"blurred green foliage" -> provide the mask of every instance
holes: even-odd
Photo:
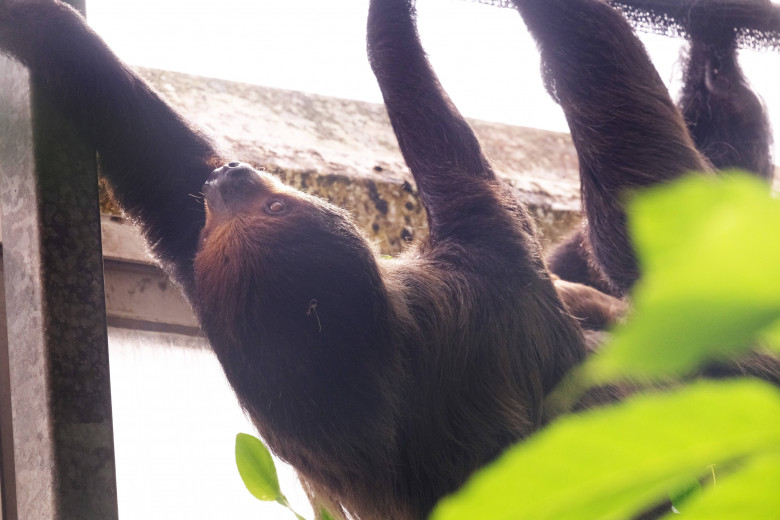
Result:
[[[674,184],[645,192],[630,205],[629,222],[642,274],[632,293],[633,315],[626,325],[615,330],[614,341],[592,360],[587,368],[589,375],[600,381],[613,380],[619,377],[669,377],[687,373],[703,361],[736,354],[753,346],[758,339],[780,328],[780,203],[767,195],[767,186],[752,177],[734,174],[726,177],[712,178],[693,176]],[[777,351],[780,341],[775,340],[767,345]]]
[[[434,520],[487,519],[625,520],[672,500],[667,515],[689,519],[780,519],[780,393],[776,387],[757,380],[737,379],[668,385],[669,391],[638,395],[621,403],[562,418],[512,449],[493,464],[477,473],[459,493],[442,501],[432,515]],[[644,381],[662,382],[681,378],[706,362],[737,356],[757,346],[778,352],[780,337],[780,202],[769,197],[767,187],[749,176],[733,174],[719,178],[692,177],[644,193],[629,204],[629,221],[643,275],[632,294],[633,312],[608,343],[568,380],[576,390],[598,384]]]
[[[691,487],[691,478],[708,476],[711,466],[724,468],[718,486],[742,475],[739,466],[768,458],[776,460],[780,447],[780,394],[766,384],[753,381],[733,382],[700,382],[675,392],[643,396],[584,414],[565,417],[509,452],[497,462],[474,477],[462,491],[441,503],[433,516],[434,520],[448,520],[482,518],[499,519],[570,520],[602,519],[626,520]],[[759,508],[780,513],[780,464],[765,469],[765,476],[774,479],[774,490],[749,503],[735,494],[738,507],[729,506],[710,518],[778,518],[756,514]],[[711,498],[703,492],[676,506],[687,516],[687,505]]]

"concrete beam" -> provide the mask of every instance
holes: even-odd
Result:
[[[206,130],[231,157],[264,168],[295,188],[323,197],[350,211],[367,236],[378,244],[382,253],[394,255],[402,251],[411,240],[426,232],[427,224],[411,174],[405,164],[383,105],[253,85],[166,71],[138,68],[139,72],[188,118]],[[579,181],[577,155],[569,135],[476,120],[469,120],[496,172],[523,194],[542,232],[545,246],[553,243],[579,222]]]

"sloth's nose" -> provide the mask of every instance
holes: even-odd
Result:
[[[249,165],[245,163],[235,161],[226,164],[212,171],[205,183],[204,186],[210,184],[216,184],[229,177],[233,177],[251,179],[257,175],[256,170]]]
[[[203,186],[202,190],[211,211],[217,213],[234,209],[251,195],[257,193],[258,189],[263,189],[263,184],[259,172],[246,163],[236,162],[231,162],[212,171]]]

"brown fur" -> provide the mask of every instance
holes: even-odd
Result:
[[[224,161],[214,147],[117,58],[73,10],[59,3],[6,2],[0,6],[0,48],[29,67],[37,91],[76,123],[99,151],[102,169],[124,209],[140,223],[154,253],[185,290],[237,396],[270,448],[298,469],[308,493],[337,512],[364,519],[417,519],[425,517],[441,497],[456,490],[475,470],[552,418],[544,400],[566,372],[585,358],[588,348],[578,316],[595,328],[620,316],[623,304],[590,289],[564,283],[556,289],[542,259],[534,225],[516,192],[497,178],[471,130],[444,93],[428,63],[417,36],[412,3],[407,0],[371,0],[368,24],[369,56],[402,151],[416,181],[429,217],[430,236],[396,260],[381,259],[344,210],[285,186],[267,174],[237,162],[212,170]],[[588,217],[587,242],[593,261],[619,295],[628,290],[638,274],[624,224],[622,192],[664,181],[708,164],[695,148],[681,117],[627,23],[606,5],[594,0],[517,0],[517,6],[540,45],[549,87],[566,111],[581,162],[584,206]],[[192,196],[203,189],[206,205]]]
[[[558,293],[567,309],[580,323],[584,329],[593,330],[605,330],[616,324],[626,313],[628,309],[626,302],[586,285],[559,279],[554,279],[554,284]]]
[[[738,62],[737,31],[727,23],[719,24],[710,20],[706,23],[697,23],[697,18],[688,18],[686,24],[691,40],[686,59],[683,91],[678,103],[696,145],[717,169],[723,170],[736,168],[750,172],[770,182],[775,174],[771,156],[771,132],[765,108],[759,97],[751,90]],[[758,9],[772,4],[767,0],[750,0],[744,3],[746,9],[752,4]]]
[[[585,227],[579,227],[559,242],[548,255],[546,259],[549,270],[562,280],[589,286],[607,295],[613,295],[617,293],[596,264],[587,242]]]
[[[677,103],[696,146],[714,168],[721,170],[741,169],[771,182],[775,173],[771,155],[771,132],[765,108],[759,97],[751,89],[738,64],[737,32],[731,19],[712,16],[703,3],[697,11],[681,6],[678,16],[687,31],[690,42],[685,58],[684,87]],[[583,226],[561,242],[550,254],[547,260],[550,270],[564,280],[589,285],[608,294],[620,294],[620,288],[611,285],[595,259],[588,241],[588,229]],[[750,0],[741,5],[745,15],[753,6],[756,13],[771,3],[766,0]]]

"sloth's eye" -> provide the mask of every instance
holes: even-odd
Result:
[[[282,201],[276,200],[269,202],[266,207],[271,213],[278,213],[282,212],[285,208],[285,204]]]

